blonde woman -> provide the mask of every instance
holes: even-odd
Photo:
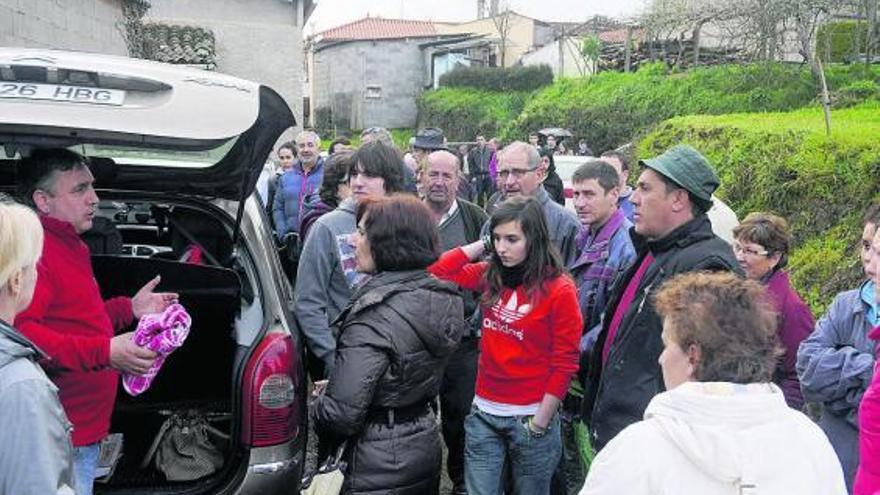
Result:
[[[35,213],[24,206],[8,202],[0,202],[0,447],[0,493],[24,495],[62,494],[73,495],[73,450],[70,437],[71,426],[60,404],[55,387],[35,361],[45,355],[11,325],[16,315],[28,307],[33,296],[37,275],[36,264],[42,250],[43,230]]]

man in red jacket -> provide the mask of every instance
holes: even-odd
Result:
[[[37,150],[21,162],[18,175],[20,197],[37,211],[45,232],[44,248],[38,266],[38,278],[32,305],[16,319],[16,327],[49,356],[44,365],[58,388],[63,407],[73,425],[74,467],[77,495],[91,495],[100,442],[108,433],[115,399],[119,371],[140,374],[146,373],[156,356],[154,352],[135,346],[131,332],[113,336],[144,314],[160,312],[177,299],[177,294],[152,292],[159,282],[158,276],[141,288],[133,298],[121,297],[103,301],[92,270],[88,248],[79,235],[91,228],[98,201],[87,159],[76,153],[65,149]]]

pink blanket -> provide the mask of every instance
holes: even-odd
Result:
[[[144,315],[139,322],[133,338],[136,345],[149,349],[157,353],[158,357],[145,375],[134,375],[127,373],[123,374],[123,386],[130,395],[137,396],[148,389],[168,355],[183,344],[188,335],[191,324],[191,318],[183,306],[179,304],[172,304],[162,313]]]

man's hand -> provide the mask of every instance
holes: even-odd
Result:
[[[179,296],[175,293],[154,293],[153,291],[161,280],[161,276],[157,276],[145,284],[135,295],[132,299],[132,310],[135,317],[140,318],[146,314],[157,313],[161,313],[170,305],[177,302]]]
[[[117,336],[111,339],[110,346],[110,362],[112,367],[118,370],[132,374],[138,375],[142,375],[147,372],[157,356],[156,352],[137,346],[133,340],[133,332],[128,332]]]

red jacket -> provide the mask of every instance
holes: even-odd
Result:
[[[503,290],[498,302],[491,307],[483,306],[482,333],[476,392],[482,398],[505,404],[526,405],[541,402],[546,392],[561,399],[565,397],[571,378],[578,368],[578,345],[583,325],[574,282],[567,276],[560,276],[545,283],[543,289],[536,292],[530,301],[523,286]],[[470,263],[463,249],[457,248],[444,253],[428,270],[439,278],[453,281],[464,289],[484,291],[487,287],[484,275],[489,263]]]
[[[45,237],[43,251],[37,267],[38,278],[32,303],[26,311],[17,316],[15,327],[50,357],[44,364],[50,377],[59,389],[59,398],[74,428],[72,437],[74,446],[83,446],[99,441],[108,434],[119,374],[110,368],[109,354],[110,342],[115,330],[122,329],[134,320],[130,298],[119,298],[103,301],[92,269],[89,250],[69,223],[41,216]]]
[[[858,412],[859,428],[859,458],[860,462],[854,482],[854,495],[874,495],[880,493],[880,369],[875,367],[872,380],[860,403]],[[869,333],[869,337],[874,340],[880,340],[880,327],[876,327]]]

